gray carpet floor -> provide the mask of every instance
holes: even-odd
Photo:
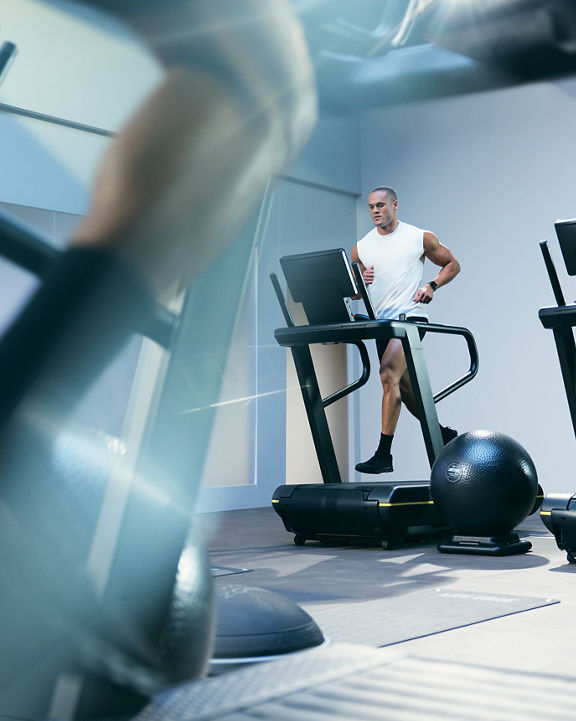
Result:
[[[380,547],[354,547],[326,546],[312,541],[298,548],[271,507],[204,515],[202,520],[209,539],[209,549],[217,584],[237,583],[278,592],[300,604],[317,622],[327,638],[334,642],[347,642],[378,646],[393,644],[556,603],[554,597],[508,593],[494,593],[494,588],[478,591],[475,586],[468,590],[460,583],[456,591],[451,588],[455,575],[466,575],[467,571],[488,572],[492,570],[516,572],[541,565],[544,561],[535,552],[500,558],[439,554],[433,541],[385,552]],[[520,536],[536,543],[543,538],[549,546],[549,535],[537,518],[529,517],[518,531]],[[234,569],[248,571],[229,579]]]
[[[312,543],[297,549],[271,508],[206,515],[202,518],[215,568],[250,568],[248,572],[215,577],[215,584],[243,583],[273,589],[296,600],[336,635],[344,631],[368,643],[333,643],[270,663],[255,665],[187,685],[160,696],[137,721],[382,721],[428,721],[435,719],[462,721],[569,721],[574,717],[573,700],[576,681],[573,650],[576,646],[574,576],[576,569],[556,546],[555,540],[534,516],[522,524],[519,534],[534,543],[531,553],[501,558],[439,554],[432,543],[389,552],[374,548],[331,548]],[[425,633],[384,648],[372,648],[380,633],[406,624],[410,618],[414,634],[419,623]],[[484,606],[485,622],[467,622],[461,615],[474,605]],[[433,624],[445,623],[454,613],[453,628],[441,634]],[[500,605],[499,616],[490,618],[494,605]]]

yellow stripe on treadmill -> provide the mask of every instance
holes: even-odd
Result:
[[[380,506],[391,507],[400,506],[423,505],[430,505],[434,503],[431,499],[430,501],[410,502],[394,503],[380,502],[379,500],[378,505]]]

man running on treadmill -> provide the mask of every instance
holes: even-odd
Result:
[[[396,192],[392,188],[379,186],[369,194],[368,205],[374,228],[356,243],[350,257],[359,264],[378,319],[398,320],[403,313],[408,321],[428,323],[428,316],[424,307],[432,301],[436,290],[450,282],[460,272],[460,265],[451,252],[432,232],[420,229],[397,219],[398,200]],[[356,470],[363,473],[376,474],[393,471],[391,447],[400,412],[402,401],[414,417],[418,416],[401,341],[397,339],[378,339],[376,343],[380,362],[380,376],[383,390],[381,435],[379,445],[374,455],[367,461],[356,464]],[[421,285],[425,258],[441,268],[435,279]],[[442,438],[445,444],[457,436],[457,431],[441,425]],[[421,330],[421,338],[425,331]]]

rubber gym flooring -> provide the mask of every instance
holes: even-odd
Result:
[[[406,640],[400,646],[408,652],[441,654],[447,659],[487,664],[502,660],[515,668],[528,671],[576,670],[575,579],[576,565],[570,565],[536,514],[526,519],[517,532],[534,544],[530,553],[498,558],[438,553],[433,542],[392,551],[370,548],[324,546],[312,541],[298,548],[271,507],[202,515],[201,519],[207,534],[212,565],[224,569],[250,569],[245,573],[216,576],[215,584],[237,583],[277,591],[299,603],[314,617],[330,640],[380,646],[401,641],[396,628],[403,626]],[[486,607],[474,609],[478,602]]]

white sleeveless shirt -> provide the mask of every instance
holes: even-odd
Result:
[[[398,319],[401,313],[405,313],[407,317],[413,316],[428,317],[423,305],[412,301],[413,296],[421,285],[424,262],[424,230],[400,221],[396,230],[389,234],[380,235],[375,227],[356,244],[359,258],[366,268],[374,267],[374,282],[367,287],[377,319]]]

